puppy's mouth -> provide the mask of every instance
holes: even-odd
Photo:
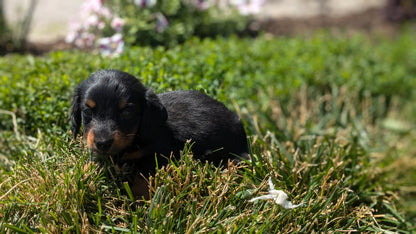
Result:
[[[125,147],[120,147],[120,145],[119,143],[114,141],[114,139],[110,139],[112,140],[108,140],[108,142],[95,141],[93,144],[88,144],[88,146],[94,153],[99,154],[105,156],[110,156],[118,154],[125,150]]]
[[[103,138],[95,135],[93,130],[89,130],[87,136],[87,144],[90,150],[97,154],[105,156],[109,156],[119,154],[129,146],[133,141],[135,134],[130,134],[126,135],[117,130],[113,133],[111,137]]]
[[[121,152],[123,150],[116,150],[109,148],[111,149],[105,150],[99,149],[95,146],[89,149],[94,152],[96,154],[98,154],[104,156],[109,156],[117,154]]]

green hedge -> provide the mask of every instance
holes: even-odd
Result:
[[[363,37],[341,38],[320,34],[312,38],[236,39],[200,40],[196,39],[170,49],[130,48],[120,58],[104,59],[95,54],[80,52],[55,52],[43,57],[21,56],[14,55],[0,58],[0,105],[2,109],[12,111],[17,114],[20,126],[24,128],[27,134],[35,134],[39,127],[41,131],[49,132],[53,129],[68,129],[68,115],[72,92],[76,84],[98,69],[105,68],[116,68],[133,74],[138,77],[147,85],[159,92],[178,89],[197,89],[228,103],[233,99],[242,107],[248,100],[260,102],[259,106],[266,105],[267,100],[260,100],[261,93],[274,94],[280,99],[288,101],[290,94],[305,85],[318,92],[330,91],[333,86],[343,86],[363,97],[382,95],[388,100],[395,96],[413,100],[415,96],[416,78],[416,50],[413,44],[414,35],[406,34],[394,41],[371,42]],[[0,128],[11,129],[11,123],[8,117],[0,116]]]

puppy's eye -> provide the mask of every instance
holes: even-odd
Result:
[[[88,108],[83,109],[82,114],[86,117],[91,117],[92,116],[92,112],[91,108],[86,107]]]
[[[131,118],[133,115],[133,109],[131,108],[127,108],[129,107],[122,109],[120,113],[121,117],[124,118]]]

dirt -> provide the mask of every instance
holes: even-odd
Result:
[[[373,8],[359,13],[355,13],[338,17],[324,15],[301,19],[297,18],[286,18],[265,20],[260,22],[260,28],[264,30],[267,33],[274,35],[306,35],[312,33],[318,29],[328,29],[333,31],[352,32],[373,33],[387,35],[394,35],[398,28],[399,24],[388,19],[384,8]]]

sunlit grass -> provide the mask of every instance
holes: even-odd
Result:
[[[150,200],[133,200],[126,190],[127,183],[110,168],[100,168],[89,160],[90,154],[81,141],[45,136],[37,141],[26,139],[23,135],[19,141],[13,133],[2,133],[10,154],[21,153],[23,158],[16,161],[11,170],[5,170],[1,173],[0,226],[2,231],[33,232],[153,232],[160,233],[175,232],[179,233],[212,232],[250,233],[265,232],[348,232],[365,231],[370,232],[409,231],[412,225],[397,206],[405,202],[400,195],[411,196],[411,189],[396,182],[406,183],[407,179],[400,176],[400,169],[415,167],[411,163],[414,129],[404,135],[397,134],[374,123],[371,113],[357,114],[357,106],[352,98],[333,91],[311,99],[306,87],[302,92],[295,94],[285,111],[277,99],[272,98],[270,104],[264,112],[256,112],[249,100],[246,108],[239,109],[239,114],[243,116],[248,126],[252,160],[237,166],[227,164],[222,170],[208,163],[196,161],[192,157],[191,149],[185,148],[182,158],[159,170],[155,175],[150,177]],[[247,202],[252,198],[267,193],[268,188],[267,181],[270,177],[277,188],[285,191],[293,203],[305,204],[293,210],[286,210],[270,201]],[[387,143],[394,138],[398,140],[405,136],[413,136],[397,144]],[[275,129],[267,128],[266,123],[275,123]],[[327,107],[322,111],[318,110],[323,106]],[[374,101],[367,99],[363,103]],[[370,108],[363,108],[364,113]]]

